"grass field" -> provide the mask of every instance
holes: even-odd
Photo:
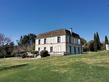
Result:
[[[31,60],[25,59],[0,59],[0,82],[109,82],[109,51],[102,51],[95,53],[93,52],[85,54],[79,55],[62,56],[54,57],[48,57],[40,59]]]

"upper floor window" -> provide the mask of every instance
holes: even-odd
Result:
[[[38,44],[40,44],[40,38],[38,41]]]
[[[71,43],[71,36],[69,36],[69,43]]]
[[[46,39],[44,39],[44,44],[46,44]]]
[[[74,38],[74,44],[77,44],[77,40],[78,39]]]
[[[81,44],[80,39],[78,39],[78,44]]]
[[[67,36],[67,42],[70,43],[71,43],[71,36]]]
[[[69,42],[69,36],[67,36],[67,42]]]
[[[61,42],[61,38],[59,37],[57,37],[57,42],[60,43]]]

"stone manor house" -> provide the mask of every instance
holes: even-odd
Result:
[[[58,55],[73,54],[81,54],[82,50],[80,39],[80,36],[77,34],[73,32],[72,33],[72,28],[70,28],[70,30],[65,29],[61,29],[48,32],[40,34],[37,36],[35,44],[35,50],[40,52],[40,51],[45,50],[47,50],[48,51],[50,55]]]

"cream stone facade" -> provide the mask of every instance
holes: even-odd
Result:
[[[106,50],[109,50],[109,44],[106,44]]]
[[[45,33],[41,34],[40,33],[36,39],[35,46],[35,50],[40,52],[40,51],[45,50],[47,50],[48,51],[50,55],[58,55],[73,54],[81,54],[82,51],[80,42],[80,38],[78,34],[72,32],[72,30],[69,31],[65,29],[60,29],[62,30],[58,30]]]

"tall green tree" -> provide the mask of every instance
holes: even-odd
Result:
[[[21,36],[20,38],[21,39],[17,41],[18,45],[20,46],[25,45],[26,46],[30,46],[36,43],[35,42],[36,35],[31,33],[30,34]]]
[[[105,44],[108,44],[109,42],[108,43],[108,38],[109,37],[105,36]]]
[[[94,51],[98,52],[97,51],[97,38],[95,32],[94,34]]]
[[[21,36],[19,41],[18,39],[17,41],[18,45],[14,51],[15,52],[19,52],[17,53],[21,52],[25,52],[30,51],[28,52],[32,51],[33,47],[35,44],[36,35],[31,33],[30,34]]]
[[[10,44],[6,44],[3,48],[4,48],[4,53],[5,51],[4,56],[4,57],[7,56],[5,57],[10,57],[12,55],[14,48],[14,43],[12,41]]]
[[[88,47],[89,45],[89,50],[92,51],[94,51],[94,40],[89,40],[91,41],[87,42]]]
[[[97,44],[97,50],[101,50],[100,40],[98,32],[96,32],[96,36]]]

